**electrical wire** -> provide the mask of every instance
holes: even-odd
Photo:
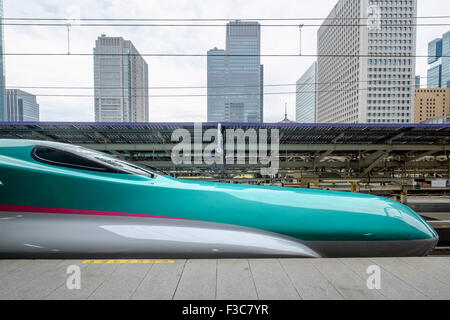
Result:
[[[309,57],[318,57],[341,58],[450,58],[450,55],[435,56],[423,55],[394,55],[372,54],[357,55],[341,54],[264,54],[216,54],[212,55],[197,53],[199,54],[191,53],[145,53],[139,54],[107,53],[104,54],[100,53],[59,53],[36,53],[4,53],[5,56],[103,56],[114,57],[127,56],[131,57],[135,56],[160,57],[290,57],[294,58]]]
[[[84,27],[225,27],[228,25],[222,24],[141,24],[118,24],[108,23],[110,24],[102,23],[76,23],[71,23],[1,23],[0,26],[28,26],[51,27],[65,27],[69,26]],[[302,27],[372,27],[376,26],[385,27],[427,27],[450,26],[450,23],[425,23],[393,24],[380,23],[380,25],[368,24],[302,24]],[[293,27],[298,28],[300,24],[259,24],[258,27],[270,27],[274,28],[279,27]],[[409,20],[410,18],[398,19],[396,20]]]
[[[12,21],[68,21],[72,20],[83,21],[241,21],[245,22],[252,21],[310,21],[320,20],[318,21],[327,20],[365,20],[374,19],[371,17],[348,17],[330,18],[332,17],[306,17],[284,18],[72,18],[74,17],[66,18],[50,18],[18,17],[4,17],[3,20]],[[450,18],[449,14],[439,16],[418,16],[408,17],[411,19],[445,19]],[[382,18],[385,20],[397,20],[402,18]]]
[[[132,97],[141,97],[158,98],[162,98],[201,97],[212,97],[217,96],[217,97],[240,96],[260,96],[262,93],[239,93],[237,94],[186,94],[164,95],[132,95]],[[371,91],[367,88],[358,88],[354,89],[325,90],[302,91],[288,92],[264,92],[263,95],[282,95],[286,94],[309,93],[317,93],[340,92],[365,91]],[[87,98],[92,98],[96,95],[78,94],[35,94],[35,96],[46,97],[64,97]],[[125,97],[125,95],[117,95],[115,96],[104,96],[99,98],[113,98],[117,99]],[[401,86],[401,88],[415,88],[415,85],[411,85],[409,86]],[[392,97],[391,100],[394,99],[394,101],[396,97]]]
[[[169,86],[137,87],[110,87],[66,86],[14,86],[12,85],[7,87],[10,89],[53,89],[57,90],[61,89],[74,90],[93,90],[97,89],[102,90],[116,90],[129,89],[142,90],[146,89],[153,90],[184,89],[215,89],[246,88],[259,88],[259,86],[251,85],[240,85],[218,86]],[[413,81],[416,79],[408,78],[378,78],[369,80],[349,81],[325,82],[306,82],[298,83],[276,84],[266,84],[262,87],[279,87],[296,86],[319,85],[331,85],[362,83],[368,83],[374,81]],[[420,79],[427,79],[430,77],[421,76]]]

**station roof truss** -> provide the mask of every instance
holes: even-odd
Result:
[[[260,130],[266,129],[269,139],[271,130],[278,130],[280,139],[279,150],[280,172],[311,172],[316,174],[334,172],[337,176],[348,175],[355,177],[363,177],[374,175],[410,174],[417,171],[449,174],[450,125],[442,124],[396,125],[386,124],[316,124],[280,123],[275,124],[221,123],[220,125],[225,141],[227,129],[255,130],[259,139]],[[213,175],[219,173],[233,175],[257,171],[264,165],[237,164],[220,166],[203,164],[175,165],[170,158],[171,149],[180,141],[172,141],[172,133],[177,129],[186,129],[194,140],[195,123],[87,123],[23,122],[19,123],[5,122],[0,124],[0,138],[46,140],[74,144],[110,153],[125,159],[146,165],[164,169],[175,174],[194,174],[205,173]],[[201,123],[202,134],[209,129],[218,129],[219,123]],[[205,146],[212,141],[203,141]]]

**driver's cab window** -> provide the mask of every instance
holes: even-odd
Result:
[[[57,166],[65,167],[84,170],[113,173],[132,174],[144,175],[153,177],[155,174],[149,171],[126,162],[103,154],[99,152],[91,151],[85,148],[68,146],[66,147],[56,148],[48,146],[36,146],[32,151],[31,157],[40,162]]]

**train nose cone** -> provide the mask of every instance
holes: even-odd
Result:
[[[407,206],[396,202],[392,201],[390,206],[385,208],[386,213],[388,217],[401,220],[410,228],[412,238],[420,238],[429,239],[438,237],[436,232],[422,217],[413,210]]]
[[[401,221],[402,223],[400,228],[398,229],[400,238],[411,240],[411,252],[415,253],[410,255],[420,255],[418,256],[426,255],[435,248],[439,238],[435,230],[418,214],[413,210],[407,206],[394,201],[390,201],[388,206],[385,209],[386,214],[389,218]]]

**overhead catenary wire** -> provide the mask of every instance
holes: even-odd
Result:
[[[5,18],[2,20],[18,21],[28,21],[32,20],[43,21],[66,21],[66,23],[49,23],[45,24],[41,23],[2,23],[2,25],[20,25],[43,26],[59,26],[67,28],[68,25],[73,26],[170,26],[174,27],[185,26],[204,26],[208,27],[217,26],[227,26],[225,25],[198,24],[192,25],[182,24],[168,24],[164,25],[160,24],[91,24],[73,23],[77,21],[224,21],[229,19],[147,19],[131,18],[127,19],[113,18],[96,18],[65,19],[61,18]],[[185,53],[145,53],[139,54],[107,53],[108,54],[96,53],[41,53],[38,52],[34,53],[4,53],[4,55],[11,56],[65,56],[90,56],[94,55],[99,56],[131,56],[176,57],[201,57],[208,56],[207,54]],[[380,54],[356,55],[327,55],[305,54],[300,55],[296,54],[222,54],[214,54],[214,56],[243,57],[337,57],[394,57],[429,58],[430,56],[391,54],[392,55]],[[363,26],[373,27],[373,24],[362,25],[360,24],[347,24],[343,25],[337,24],[331,24],[330,26],[358,27]],[[382,27],[392,26],[407,27],[413,26],[418,24],[390,24],[382,23]],[[413,19],[410,17],[400,17],[396,18],[383,18],[382,21],[387,21],[391,20],[395,21]],[[299,20],[302,18],[275,18],[271,19],[267,18],[262,20],[270,21],[277,20]],[[429,19],[436,18],[450,18],[450,16],[429,16],[421,18]],[[298,28],[299,24],[283,25],[272,25],[273,26],[290,26]],[[348,17],[347,19],[368,19],[370,18]],[[432,24],[438,26],[450,25],[450,24]],[[323,18],[323,20],[328,20],[331,18]],[[320,25],[308,25],[311,26],[322,26]],[[308,26],[305,23],[301,26]],[[264,27],[270,25],[260,25]],[[310,18],[314,20],[319,18]]]
[[[111,53],[73,53],[61,52],[59,53],[29,52],[27,53],[4,53],[5,56],[90,56],[107,56],[111,57],[130,56],[163,57],[237,57],[301,57],[319,57],[342,58],[450,58],[450,55],[435,56],[431,55],[412,55],[406,54],[398,55],[390,54],[391,55],[380,54],[304,54],[300,55],[296,54],[217,54],[211,55],[200,53],[141,53],[137,54]]]
[[[446,26],[450,24],[446,23],[418,23],[413,21],[419,20],[440,19],[450,19],[449,15],[427,16],[414,16],[409,13],[399,13],[398,16],[390,17],[386,16],[350,17],[352,16],[340,17],[322,17],[256,18],[154,18],[76,18],[72,17],[62,18],[20,17],[6,17],[2,19],[1,25],[6,26],[32,26],[55,27],[71,25],[81,27],[224,27],[228,24],[218,24],[215,22],[228,22],[232,21],[253,22],[257,22],[261,21],[266,22],[295,22],[295,24],[288,24],[284,23],[270,24],[264,23],[259,25],[263,27],[298,27],[299,22],[310,21],[322,21],[322,24],[302,23],[304,27],[373,27],[375,21],[377,26],[392,27],[419,26],[423,27],[430,26]],[[350,23],[339,23],[342,21],[350,21]],[[363,25],[360,21],[369,21]],[[206,24],[203,22],[211,22]],[[398,21],[408,22],[403,23]]]
[[[149,23],[145,24],[141,23],[135,23],[132,24],[128,23],[82,23],[73,22],[59,23],[8,23],[0,23],[1,26],[28,26],[51,27],[65,27],[69,24],[76,27],[227,27],[226,24],[162,24]],[[424,23],[392,24],[381,23],[379,27],[427,27],[450,26],[450,23]],[[304,27],[373,27],[375,24],[303,24]],[[298,24],[259,24],[260,27],[270,27],[274,28],[281,27],[293,27],[298,28]],[[396,20],[408,20],[412,18],[400,18]]]
[[[409,78],[375,78],[370,80],[346,81],[315,82],[290,83],[276,84],[264,84],[263,87],[277,87],[298,86],[321,85],[337,85],[344,84],[367,83],[381,81],[415,81],[415,79]],[[113,90],[130,89],[130,87],[125,87],[121,86],[117,87],[93,86],[20,86],[8,85],[8,88],[13,89],[53,89],[57,90],[61,89],[72,90],[93,90],[97,89],[106,90]],[[259,85],[229,85],[227,86],[160,86],[138,87],[131,87],[131,89],[138,90],[147,89],[151,90],[188,89],[208,89],[206,88],[216,89],[249,88],[259,88]],[[430,77],[421,76],[420,79],[427,79]]]
[[[85,21],[245,21],[243,22],[252,21],[311,21],[320,20],[318,21],[327,20],[369,20],[374,18],[372,17],[355,17],[346,16],[337,18],[327,17],[295,17],[283,18],[279,17],[275,18],[263,18],[259,17],[247,18],[175,18],[81,18],[67,17],[63,18],[23,17],[4,17],[3,20],[12,21],[68,21],[72,20]],[[439,15],[437,16],[416,16],[408,17],[411,19],[445,19],[450,18],[450,15]],[[393,18],[382,18],[385,20],[389,20],[400,19],[391,17]]]
[[[261,95],[260,91],[259,93],[248,93],[226,94],[184,94],[162,95],[133,95],[133,97],[165,98],[173,98],[204,97],[219,96],[217,97],[236,96],[257,96]],[[370,91],[370,88],[356,88],[354,89],[323,90],[302,91],[286,92],[265,92],[261,94],[266,95],[282,95],[286,94],[309,93],[317,93],[340,92],[363,91]],[[35,94],[35,96],[46,97],[62,97],[85,98],[92,98],[97,96],[90,94]],[[117,99],[125,97],[125,95],[118,95],[114,96],[106,96],[102,98],[115,98]],[[415,84],[410,86],[402,86],[402,88],[415,88]],[[392,97],[391,100],[394,99],[394,101],[396,97]],[[402,97],[403,99],[407,99],[407,97]]]
[[[30,18],[22,17],[20,18],[3,18],[4,21],[63,21],[66,23],[49,23],[45,24],[41,23],[3,23],[3,25],[59,26],[67,27],[68,23],[74,26],[166,26],[170,27],[193,26],[203,26],[207,27],[212,26],[224,27],[227,24],[120,24],[110,24],[100,23],[90,24],[76,23],[80,21],[168,21],[231,21],[235,20],[248,21],[294,21],[323,20],[321,21],[362,20],[372,19],[374,18],[354,17],[324,18],[266,18],[244,19],[231,19],[219,18],[207,19],[203,18],[189,19],[180,19],[174,18],[170,19],[134,18],[82,18],[78,19],[68,18]],[[426,55],[377,54],[359,55],[348,55],[302,54],[301,57],[321,57],[344,58],[428,58],[433,57]],[[133,56],[133,54],[113,54],[109,53],[105,54],[83,53],[6,53],[3,55],[14,56],[115,56]],[[207,57],[207,54],[173,53],[142,53],[135,56],[164,57]],[[299,57],[299,54],[244,54],[240,55],[232,54],[213,55],[213,56],[244,57]],[[425,16],[423,17],[416,16],[412,17],[381,18],[381,20],[387,21],[420,19],[445,19],[450,18],[450,16]],[[358,23],[344,24],[335,23],[328,25],[334,27],[338,26],[347,27],[374,26],[371,24],[362,24]],[[397,26],[402,27],[421,26],[420,24],[387,24],[383,23],[382,26]],[[271,25],[263,24],[260,26],[279,26],[294,27],[298,28],[298,24],[281,24]],[[445,26],[450,24],[438,23],[440,24],[424,24],[423,26]],[[327,26],[327,24],[311,24],[306,26]],[[285,92],[279,93],[264,93],[267,94],[292,94]],[[149,87],[149,89],[168,89],[163,87],[157,88],[153,88]],[[162,97],[165,95],[153,95],[153,97]],[[388,81],[395,81],[395,79],[382,79]],[[66,89],[76,89],[68,87],[60,87]],[[406,81],[414,79],[397,79]],[[368,80],[369,81],[379,81],[378,79]],[[280,85],[265,85],[268,86],[282,86]],[[43,96],[56,96],[54,95],[40,95]],[[182,87],[174,87],[174,89],[179,89]],[[288,84],[293,86],[298,84]],[[47,87],[41,89],[51,89]],[[21,87],[24,88],[33,88],[31,87]]]
[[[240,93],[238,94],[185,94],[163,95],[131,95],[134,97],[139,97],[162,98],[177,98],[200,97],[208,97],[215,96],[219,97],[236,96],[258,96],[262,93]],[[35,96],[44,97],[62,97],[85,98],[94,98],[96,95],[88,94],[52,94],[35,94]],[[369,90],[367,89],[346,89],[344,90],[335,90],[313,91],[304,91],[299,93],[309,93],[332,92],[343,92],[350,91]],[[276,95],[291,94],[295,94],[298,92],[271,92],[269,93],[263,93],[263,95]],[[102,98],[113,98],[117,99],[125,97],[125,95],[109,96],[99,97]]]

